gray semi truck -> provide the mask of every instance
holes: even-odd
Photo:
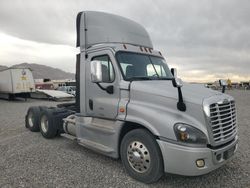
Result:
[[[56,107],[36,106],[29,108],[26,117],[26,127],[33,131],[40,131],[45,138],[51,138],[60,135],[73,140],[85,147],[116,159],[120,158],[126,170],[130,176],[145,183],[151,183],[160,179],[164,173],[170,173],[188,176],[195,176],[205,174],[214,170],[226,163],[235,153],[238,143],[235,102],[232,96],[194,84],[183,83],[176,75],[176,69],[170,69],[161,53],[154,49],[150,38],[146,30],[140,25],[128,19],[115,15],[99,12],[85,11],[79,13],[76,20],[77,30],[77,40],[76,45],[81,51],[76,57],[76,103],[60,104]]]

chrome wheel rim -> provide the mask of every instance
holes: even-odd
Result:
[[[130,165],[132,169],[136,171],[137,172],[141,173],[145,173],[150,167],[151,162],[150,155],[150,154],[146,146],[142,143],[138,141],[134,141],[130,143],[127,149],[127,158]]]
[[[46,115],[43,115],[41,119],[41,128],[44,133],[46,133],[48,130],[48,119]]]
[[[33,127],[34,125],[34,116],[32,112],[29,112],[28,117],[28,122],[30,127]]]

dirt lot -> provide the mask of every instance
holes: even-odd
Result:
[[[240,141],[238,152],[231,161],[221,168],[204,176],[194,177],[186,177],[168,174],[163,177],[159,182],[152,185],[146,185],[136,181],[131,178],[125,173],[120,160],[115,160],[90,151],[63,137],[58,137],[51,140],[47,140],[42,137],[40,133],[32,133],[24,127],[24,116],[29,106],[40,105],[56,105],[56,102],[32,100],[25,101],[12,101],[0,100],[0,187],[148,187],[243,187],[250,187],[250,96],[250,91],[230,91],[229,93],[236,98]]]

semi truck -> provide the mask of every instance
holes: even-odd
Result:
[[[35,92],[35,85],[33,77],[33,75],[30,69],[24,68],[6,68],[8,69],[1,70],[0,73],[0,96],[1,98],[12,99],[16,97],[22,97],[27,98],[31,92]]]
[[[26,117],[26,127],[33,131],[40,131],[45,138],[53,138],[60,135],[70,139],[85,147],[110,157],[121,160],[127,173],[135,179],[145,183],[152,183],[158,181],[165,172],[187,176],[196,176],[208,173],[220,167],[229,161],[237,150],[238,142],[235,101],[232,96],[195,84],[184,83],[178,76],[175,68],[170,69],[160,51],[154,49],[148,33],[142,26],[135,22],[123,17],[107,13],[91,11],[83,11],[78,14],[76,20],[77,38],[76,45],[80,51],[76,56],[76,99],[75,103],[60,104],[56,107],[36,106],[29,108]]]

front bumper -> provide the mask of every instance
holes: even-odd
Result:
[[[202,148],[196,148],[184,146],[167,142],[161,140],[157,140],[158,143],[161,149],[164,163],[164,169],[166,173],[170,173],[188,176],[196,176],[205,174],[210,172],[218,168],[224,164],[233,156],[237,149],[238,145],[238,137],[235,137],[235,140],[229,144],[223,147],[218,149]],[[203,159],[205,162],[205,166],[200,168],[196,166],[196,160]]]

